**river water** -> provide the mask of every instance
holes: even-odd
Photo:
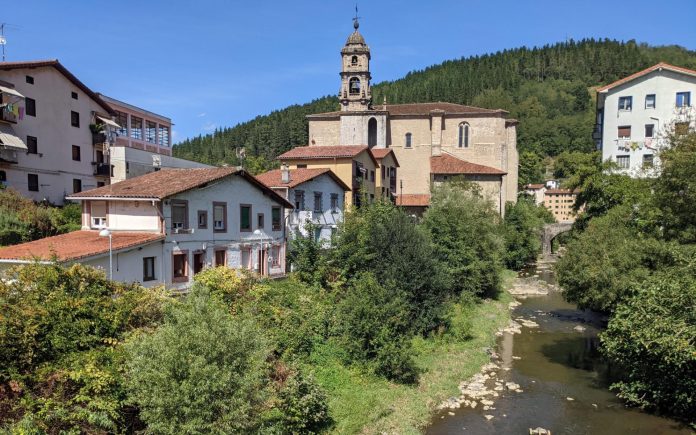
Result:
[[[426,433],[430,435],[460,433],[483,434],[529,434],[529,429],[540,427],[549,430],[554,434],[630,435],[687,434],[694,433],[677,422],[628,408],[608,390],[610,371],[599,355],[597,335],[603,325],[603,319],[594,313],[582,311],[564,301],[559,291],[550,291],[548,295],[526,297],[512,313],[513,318],[529,319],[539,324],[538,328],[521,327],[521,334],[504,333],[498,342],[497,379],[504,384],[511,381],[519,384],[522,392],[503,390],[493,400],[492,409],[483,410],[482,406],[443,410],[436,414]],[[540,268],[537,279],[554,284],[554,278],[550,270]],[[520,279],[530,280],[524,275],[536,275],[536,269],[529,269]]]

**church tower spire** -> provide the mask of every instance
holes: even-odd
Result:
[[[353,21],[354,32],[348,38],[345,45],[341,51],[342,60],[341,85],[339,96],[342,111],[365,111],[370,110],[371,101],[372,97],[370,85],[370,81],[371,77],[369,69],[370,55],[370,50],[359,30],[359,24],[357,14]]]

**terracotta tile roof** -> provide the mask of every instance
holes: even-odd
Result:
[[[129,179],[109,185],[71,195],[66,199],[104,198],[161,199],[168,197],[232,175],[239,175],[268,194],[278,202],[288,207],[293,207],[290,203],[244,170],[237,167],[224,167],[218,168],[165,169]]]
[[[27,68],[54,67],[70,81],[96,102],[110,114],[115,114],[114,109],[112,108],[97,94],[90,89],[75,76],[70,72],[56,59],[50,59],[46,60],[22,61],[4,62],[0,62],[0,70],[22,69]]]
[[[8,247],[0,248],[0,261],[5,260],[31,260],[35,259],[48,261],[55,257],[59,261],[70,261],[90,257],[108,252],[109,248],[108,237],[100,237],[98,231],[87,231],[81,230]],[[164,234],[154,233],[132,232],[114,232],[112,234],[112,250],[116,251],[154,242],[164,238]]]
[[[430,205],[430,194],[404,194],[396,196],[396,202],[395,202],[397,206],[419,206],[426,207]]]
[[[466,115],[481,114],[507,114],[507,111],[500,109],[489,109],[444,102],[436,102],[432,103],[420,103],[398,104],[387,105],[385,110],[383,105],[376,105],[372,108],[374,112],[388,112],[390,116],[416,116],[429,115],[431,111],[443,111],[445,115],[462,114]],[[308,118],[313,118],[338,117],[345,112],[337,111],[307,115]]]
[[[400,166],[397,159],[395,154],[392,149],[386,148],[371,148],[370,152],[375,160],[380,160],[384,158],[388,155],[391,154],[397,167],[401,167]]]
[[[612,88],[631,81],[645,75],[650,73],[656,70],[663,69],[686,74],[696,76],[696,71],[686,68],[676,66],[662,62],[621,79],[597,89],[599,93],[605,92]]]
[[[257,175],[256,178],[270,188],[279,187],[285,187],[292,188],[311,180],[321,175],[326,174],[336,181],[337,184],[346,191],[352,190],[332,171],[328,168],[302,168],[298,169],[290,169],[290,183],[282,183],[282,170],[280,169],[273,170]]]
[[[444,153],[439,156],[434,156],[430,158],[431,174],[476,174],[499,175],[505,175],[506,172],[495,168],[469,162],[458,158],[446,153]]]
[[[525,189],[540,189],[545,187],[545,184],[541,183],[542,184],[529,184],[525,186]]]
[[[550,189],[546,190],[545,194],[577,194],[579,190],[561,189]]]
[[[352,158],[364,151],[368,149],[368,147],[363,145],[339,145],[335,146],[308,146],[296,147],[280,155],[277,159],[313,159],[336,158]]]

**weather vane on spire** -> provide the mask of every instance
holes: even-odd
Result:
[[[354,28],[356,31],[359,27],[359,24],[358,19],[360,18],[358,15],[358,7],[356,3],[355,10],[355,17],[353,18],[354,24],[353,22]]]

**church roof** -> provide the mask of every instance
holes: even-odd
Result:
[[[358,30],[356,29],[348,38],[346,42],[346,45],[366,45],[365,39],[364,38]]]
[[[431,174],[470,174],[493,175],[505,175],[507,172],[491,167],[473,163],[461,159],[446,153],[444,153],[439,156],[434,156],[430,157]]]
[[[375,106],[374,111],[379,112],[388,112],[390,116],[420,116],[429,115],[434,111],[441,111],[445,115],[473,115],[488,114],[492,115],[503,114],[507,114],[507,111],[500,109],[489,109],[452,103],[442,102],[437,102],[433,103],[415,103],[403,104],[379,105]],[[335,111],[308,115],[307,118],[314,118],[339,117],[347,112]]]

